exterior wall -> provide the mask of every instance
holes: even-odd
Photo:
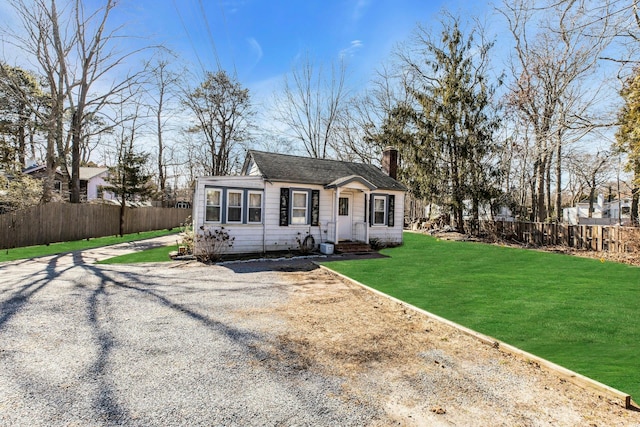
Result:
[[[563,208],[563,221],[570,225],[604,225],[617,224],[619,220],[623,224],[630,221],[630,200],[626,199],[620,200],[614,200],[610,202],[603,202],[603,196],[599,195],[596,203],[594,203],[594,211],[589,219],[589,204],[584,202],[576,204],[576,207]]]
[[[405,199],[403,192],[393,192],[391,191],[386,194],[395,195],[394,218],[394,227],[372,225],[369,228],[369,240],[373,239],[377,239],[382,242],[389,244],[401,244],[403,240],[404,205]]]
[[[300,249],[298,240],[303,241],[307,235],[312,235],[316,245],[327,241],[328,226],[332,213],[332,203],[330,197],[330,192],[318,185],[305,185],[286,183],[266,183],[265,192],[265,218],[266,222],[265,235],[265,251],[295,250]],[[307,224],[303,225],[298,225],[290,224],[287,226],[280,226],[280,188],[290,188],[304,190],[320,190],[319,217],[318,225],[312,226]]]
[[[263,231],[266,225],[264,221],[266,216],[265,211],[266,194],[263,195],[263,222],[260,224],[228,224],[207,222],[205,219],[206,201],[205,197],[207,187],[233,189],[264,190],[264,183],[261,177],[253,177],[239,176],[237,177],[204,177],[198,178],[194,195],[193,212],[193,222],[194,232],[198,234],[202,233],[201,226],[206,230],[215,230],[223,228],[234,239],[232,247],[225,248],[224,253],[251,253],[263,251]],[[195,250],[196,254],[201,253],[201,247],[196,243]]]
[[[258,253],[276,251],[298,250],[302,241],[310,234],[313,238],[316,246],[322,243],[334,240],[335,189],[326,189],[321,185],[307,185],[277,182],[265,182],[260,176],[240,176],[236,177],[207,177],[198,179],[194,195],[193,212],[193,221],[195,233],[200,232],[200,226],[213,231],[223,227],[230,236],[235,238],[232,247],[226,249],[226,253]],[[234,189],[263,190],[262,224],[235,224],[213,223],[205,221],[206,201],[205,197],[206,187]],[[280,226],[280,193],[282,188],[305,191],[318,190],[319,195],[318,225],[303,225],[289,224],[285,226]],[[368,226],[369,237],[378,239],[387,243],[402,243],[402,238],[404,207],[404,192],[375,191],[376,194],[395,194],[394,227],[382,226]],[[351,189],[343,188],[340,193],[351,192],[353,196],[352,221],[364,223],[365,207],[365,193],[359,188]],[[311,209],[310,202],[307,209]]]
[[[103,174],[98,175],[91,178],[87,181],[87,200],[91,200],[98,199],[98,188],[101,186],[105,186],[109,185],[104,179],[108,174],[108,172],[104,172]],[[109,200],[115,200],[114,194],[110,192],[103,192],[102,199]]]

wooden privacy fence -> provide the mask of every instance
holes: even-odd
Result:
[[[50,203],[0,215],[0,249],[4,249],[27,246],[77,240],[114,235],[119,234],[119,223],[120,207],[115,205],[91,204]],[[191,209],[141,207],[139,208],[125,208],[124,219],[124,234],[146,231],[168,229],[179,227],[191,214]]]
[[[503,240],[514,240],[522,243],[540,246],[565,246],[580,249],[611,252],[632,252],[639,250],[640,236],[640,229],[633,227],[628,227],[601,225],[569,225],[554,223],[519,222],[497,221],[483,221],[478,224],[479,232],[491,234]]]

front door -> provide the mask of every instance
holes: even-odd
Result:
[[[338,216],[338,241],[352,240],[352,202],[353,200],[351,194],[346,194],[339,197]]]

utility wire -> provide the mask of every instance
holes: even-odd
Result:
[[[216,62],[218,70],[219,71],[223,70],[222,69],[215,43],[211,30],[206,13],[202,0],[198,0],[201,12],[207,31],[209,39]]]
[[[203,72],[207,71],[206,70],[194,42],[188,29],[177,5],[175,0],[173,0],[173,4],[176,11],[180,20],[182,26],[193,50],[200,66]]]

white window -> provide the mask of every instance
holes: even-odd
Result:
[[[384,225],[386,222],[386,197],[382,196],[374,196],[374,201],[373,224],[376,225]]]
[[[256,192],[249,192],[248,197],[249,197],[248,216],[248,223],[262,223],[262,193]]]
[[[220,222],[221,220],[220,216],[221,212],[221,190],[217,189],[206,189],[206,210],[205,221],[210,222]]]
[[[227,223],[242,223],[242,211],[243,207],[242,203],[243,193],[242,191],[237,191],[229,190],[227,193]]]
[[[293,204],[292,202],[292,213],[291,224],[307,224],[308,192],[294,191],[292,193]]]

